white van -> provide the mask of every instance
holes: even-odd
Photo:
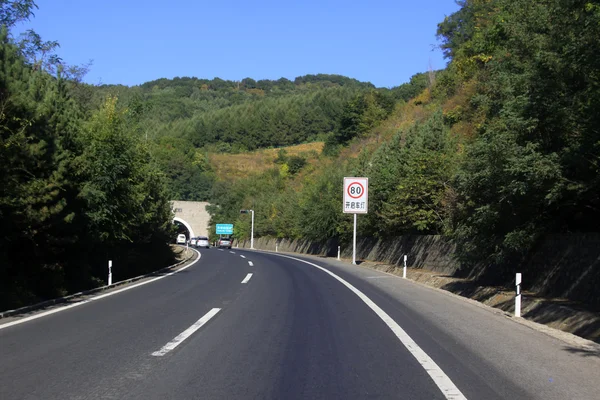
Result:
[[[179,234],[177,237],[177,244],[186,244],[186,239],[187,241],[185,234]]]

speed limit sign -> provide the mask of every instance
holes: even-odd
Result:
[[[343,213],[366,214],[368,210],[368,178],[362,177],[344,177]]]

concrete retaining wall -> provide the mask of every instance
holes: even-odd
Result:
[[[562,297],[591,304],[600,309],[600,234],[559,235],[549,236],[535,248],[523,269],[532,278],[531,290],[547,296]]]
[[[412,268],[423,269],[449,275],[455,274],[459,266],[452,256],[456,246],[442,236],[428,236],[408,235],[401,237],[384,240],[362,239],[357,242],[357,259],[380,262],[393,265],[401,265],[404,254],[408,254],[408,266]],[[305,240],[293,240],[262,237],[255,239],[255,248],[274,251],[276,243],[280,251],[301,253],[333,257],[337,256],[337,248],[339,244],[336,240],[332,240],[321,242],[316,242]],[[343,258],[352,258],[352,247],[341,244],[341,253]],[[251,245],[248,241],[242,241],[238,246],[247,248]]]

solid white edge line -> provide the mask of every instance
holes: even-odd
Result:
[[[169,276],[173,275],[190,267],[199,261],[201,257],[201,253],[194,249],[191,250],[198,252],[198,258],[188,265],[177,270],[161,276],[117,290],[104,294],[96,296],[65,306],[37,314],[0,325],[0,330],[6,328],[33,320],[56,313],[88,303],[97,300],[117,294],[137,287],[151,283]]]
[[[178,335],[173,340],[169,342],[159,350],[152,353],[152,356],[160,357],[163,356],[174,349],[204,325],[222,309],[219,308],[213,308],[206,314],[188,328]]]
[[[249,266],[254,266],[254,265],[252,261],[248,261]]]
[[[252,273],[248,273],[247,275],[241,283],[244,284],[248,282],[251,278],[253,274]]]
[[[439,366],[416,343],[387,313],[362,292],[347,281],[325,268],[313,263],[297,258],[279,254],[269,253],[276,256],[283,257],[302,262],[317,268],[328,274],[340,282],[359,297],[363,302],[377,314],[392,331],[406,348],[429,375],[441,391],[445,398],[451,400],[466,400],[466,398]]]

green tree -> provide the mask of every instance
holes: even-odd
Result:
[[[134,134],[127,123],[126,112],[118,107],[116,98],[108,98],[104,105],[87,123],[81,138],[84,143],[82,154],[75,160],[81,183],[78,197],[85,203],[85,216],[90,242],[96,244],[97,253],[105,258],[112,254],[117,260],[130,260],[129,264],[122,268],[121,274],[125,276],[148,271],[148,261],[153,257],[164,262],[168,261],[169,254],[167,244],[174,232],[171,223],[171,211],[163,176],[154,166],[147,145]],[[100,269],[100,263],[95,262],[94,266]],[[138,255],[132,258],[131,254]],[[145,253],[139,249],[145,249]]]
[[[356,137],[359,137],[367,132],[388,116],[394,108],[394,102],[390,96],[381,92],[372,91],[368,93],[359,95],[345,105],[340,121],[340,127],[335,136],[336,143],[343,144]]]
[[[343,171],[337,168],[329,168],[314,177],[313,180],[306,183],[300,195],[298,213],[302,219],[301,234],[303,238],[315,240],[324,240],[339,236],[340,232],[340,226],[343,216],[341,212],[342,197]]]
[[[307,163],[306,159],[304,157],[298,156],[291,156],[287,162],[290,174],[294,175],[301,171]]]
[[[33,11],[38,8],[34,0],[18,0],[14,1],[4,0],[0,0],[0,27],[3,26],[10,29],[17,23],[28,20],[33,16]]]
[[[3,111],[0,116],[0,161],[3,167],[0,173],[0,256],[2,260],[0,270],[1,281],[7,285],[3,289],[0,304],[21,304],[38,296],[51,296],[59,294],[64,290],[65,266],[59,263],[64,257],[64,248],[72,241],[70,225],[76,208],[68,202],[73,193],[73,183],[69,180],[73,156],[78,150],[74,137],[77,131],[78,116],[75,107],[69,99],[67,87],[59,75],[56,80],[42,71],[34,71],[26,64],[17,47],[10,43],[5,27],[0,35],[0,101]],[[27,261],[23,262],[22,252],[28,253]]]

